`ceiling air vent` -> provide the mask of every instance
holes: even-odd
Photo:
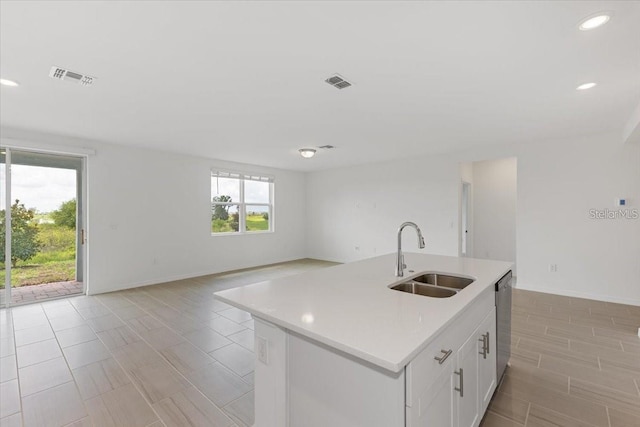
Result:
[[[84,86],[88,86],[92,84],[95,78],[90,76],[78,73],[65,69],[59,67],[53,66],[50,71],[49,75],[51,78],[73,82],[78,83]]]
[[[320,146],[317,148],[324,149],[332,149],[336,147],[332,145],[322,145],[324,146]]]
[[[324,81],[331,85],[339,89],[343,89],[348,87],[352,85],[352,83],[348,82],[348,81],[338,74],[335,74]]]

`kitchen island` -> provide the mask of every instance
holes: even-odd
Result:
[[[496,386],[495,347],[495,284],[512,266],[507,262],[407,253],[405,277],[395,277],[393,268],[395,255],[391,254],[215,293],[217,298],[252,314],[255,325],[255,418],[257,427],[340,426],[473,426],[478,424]],[[389,288],[422,272],[443,273],[472,278],[473,282],[454,296],[446,298],[434,298],[397,291]]]

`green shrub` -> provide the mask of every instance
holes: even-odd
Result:
[[[76,240],[76,234],[75,230],[63,226],[59,226],[55,224],[40,224],[38,238],[43,243],[42,252],[46,252],[65,251],[71,249],[75,250]]]

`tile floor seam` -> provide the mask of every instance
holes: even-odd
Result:
[[[111,349],[108,348],[104,342],[103,343],[99,336],[96,338],[101,341],[104,346],[106,347],[112,358],[122,371],[127,377],[130,383],[142,398],[151,410],[154,413],[158,420],[162,420],[162,419],[153,406],[153,404],[149,401],[145,395],[133,379],[129,372],[125,369],[117,358],[116,358]],[[139,336],[144,342],[152,348],[152,350],[157,351]],[[106,393],[106,392],[98,395],[93,398],[100,397]],[[154,421],[148,425],[153,425],[156,421]],[[116,317],[118,316],[112,312]],[[85,401],[83,398],[83,404]],[[132,331],[135,333],[137,331]]]
[[[577,422],[581,424],[582,426],[584,422],[576,418],[571,416],[564,412],[561,412],[543,405],[536,403],[530,402],[530,406],[535,405],[541,408],[543,408],[554,413],[560,414],[560,415],[569,419]],[[582,400],[586,402],[591,403],[593,403],[585,399],[571,395],[573,397]],[[605,409],[605,413],[608,414],[608,407],[605,405],[600,405]],[[608,419],[608,415],[607,418],[607,422],[609,425]]]
[[[530,412],[532,403],[530,402],[528,402],[527,411],[525,415],[525,417],[524,426],[526,427],[528,422]]]
[[[124,367],[116,357],[112,350],[99,338],[101,337],[97,335],[97,339],[100,340],[110,354],[112,358],[122,371],[127,377],[130,383],[147,404],[151,410],[162,423],[166,425],[159,414],[153,406],[152,402],[148,400],[147,396],[145,395],[129,372]],[[105,306],[111,313],[124,323],[125,327],[129,328],[132,332],[138,336],[138,338],[150,347],[154,351],[173,369],[176,370],[165,357],[134,330],[110,308]],[[184,378],[190,385],[195,387],[191,382]],[[153,425],[156,421],[154,421],[148,425]],[[134,302],[129,300],[133,304],[137,306]],[[146,312],[143,308],[138,306],[142,310]],[[103,393],[97,396],[102,396]]]
[[[255,390],[251,390],[247,392],[227,403],[222,407],[224,408],[243,398],[247,395],[253,392]]]
[[[210,403],[224,415],[231,423],[236,424],[229,416],[224,409],[224,407],[220,407],[208,398],[200,389],[190,382],[188,383],[205,399]],[[155,403],[158,404],[167,400],[171,399],[172,396],[168,396]],[[162,417],[158,416],[158,419],[166,426]],[[153,405],[150,405],[154,411]],[[249,393],[248,391],[245,395]],[[152,423],[148,425],[152,425]]]
[[[192,387],[196,390],[216,408],[222,412],[232,422],[233,422],[223,410],[224,409],[217,405],[212,401],[194,384],[173,366],[169,360],[158,350],[155,348],[148,342],[136,331],[131,327],[111,309],[107,307],[113,315],[125,323],[125,327],[127,327],[152,349],[156,354],[160,356],[167,365],[171,369]],[[122,366],[113,353],[112,350],[107,347],[112,357],[122,370],[134,387],[143,398],[147,404],[162,423],[166,425],[159,414],[153,406],[154,404],[148,400],[144,393],[139,388],[128,371]],[[147,314],[153,316],[146,310],[127,298],[130,302]],[[168,396],[155,403],[168,399],[172,396]],[[242,377],[238,376],[241,381]],[[215,359],[217,363],[221,363]],[[160,321],[162,323],[160,319],[155,319]],[[176,331],[172,330],[173,332],[177,333]],[[190,342],[187,339],[186,342]]]
[[[488,409],[486,413],[490,412],[495,416],[499,418],[508,422],[510,422],[519,426],[525,427],[525,424],[522,424],[509,418],[502,415],[494,411]]]
[[[57,336],[54,330],[54,336],[66,365],[68,370],[79,396],[83,406],[85,413],[85,417],[89,415],[88,409],[82,396],[78,385],[73,375],[71,367],[64,352],[60,343]],[[53,327],[51,324],[51,320],[47,314],[46,315],[46,310],[43,309],[47,318],[50,327],[53,329]],[[77,419],[71,423],[78,421]],[[77,311],[76,307],[73,308],[78,312]],[[58,384],[61,385],[63,384]]]
[[[609,391],[613,393],[619,393],[624,396],[632,398],[635,398],[640,397],[630,393],[601,384],[595,383],[591,381],[576,378],[576,380],[580,383],[586,383],[586,385],[600,387],[606,389],[605,391]],[[571,387],[571,384],[569,384],[569,389],[570,391]],[[568,393],[572,395],[574,394],[569,391],[570,392]],[[568,378],[571,379],[571,377]]]

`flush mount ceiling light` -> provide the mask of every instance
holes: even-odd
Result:
[[[314,156],[316,152],[316,150],[311,148],[303,148],[298,150],[301,156],[305,158],[310,158]]]
[[[580,85],[575,89],[577,90],[586,90],[595,87],[597,84],[593,82],[588,82],[590,83],[585,83]]]
[[[611,18],[611,13],[607,12],[600,12],[590,16],[583,20],[579,25],[579,30],[586,31],[591,30],[599,27],[607,23]]]
[[[19,86],[19,83],[16,82],[11,80],[5,79],[1,78],[3,79],[0,79],[0,84],[4,86],[15,87]]]

